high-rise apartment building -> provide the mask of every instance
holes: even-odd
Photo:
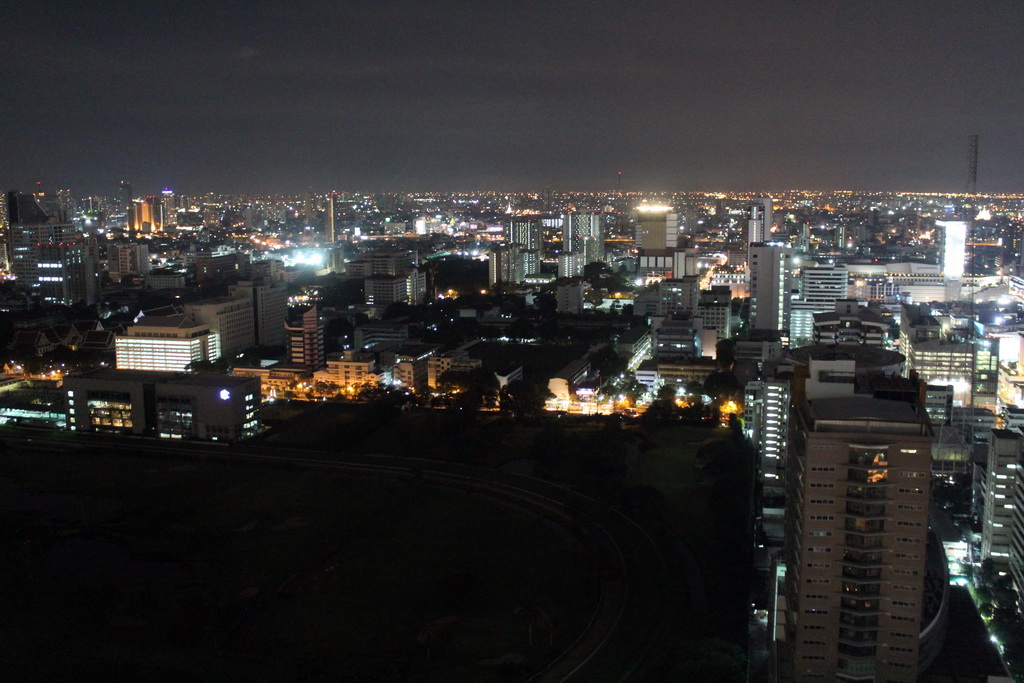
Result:
[[[519,246],[523,250],[530,250],[540,252],[543,250],[543,239],[542,226],[540,220],[533,218],[515,218],[510,222],[508,232],[508,242]]]
[[[108,270],[113,281],[118,282],[127,277],[132,275],[144,277],[150,273],[149,248],[147,244],[133,243],[110,243],[108,247]]]
[[[289,356],[291,364],[296,367],[302,367],[308,372],[313,372],[322,368],[326,360],[325,345],[325,326],[319,318],[319,308],[315,305],[295,315],[286,326],[289,343]]]
[[[791,393],[791,383],[789,378],[766,377],[748,382],[745,388],[744,408],[747,436],[757,448],[760,456],[760,464],[759,469],[762,480],[761,484],[766,489],[774,489],[780,496],[784,487],[784,474],[788,445]]]
[[[519,246],[513,245],[501,245],[493,248],[490,253],[488,266],[489,270],[489,285],[493,286],[500,283],[515,284],[522,282],[525,276],[523,269],[523,262],[519,257]]]
[[[933,615],[926,608],[926,567],[932,436],[924,411],[908,402],[854,396],[800,401],[793,415],[795,437],[787,464],[787,496],[784,597],[785,626],[782,653],[783,678],[796,681],[915,681],[932,649],[928,640],[943,629],[931,629],[932,636],[923,636]]]
[[[563,239],[562,252],[578,254],[578,258],[586,265],[591,263],[604,261],[603,214],[597,213],[589,213],[571,212],[562,216],[562,229]]]
[[[1011,547],[1013,540],[1017,476],[1016,470],[1021,466],[1021,460],[1024,455],[1024,437],[1016,430],[992,429],[985,474],[981,559],[992,559],[994,571],[1004,572],[1010,569],[1011,559]],[[1017,534],[1024,534],[1024,529],[1018,529]]]
[[[792,280],[793,276],[793,253],[792,248],[763,243],[752,243],[749,249],[749,259],[751,304],[750,321],[751,329],[787,333],[790,322]]]

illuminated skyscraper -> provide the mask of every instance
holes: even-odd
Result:
[[[58,207],[53,216],[44,211],[34,196],[13,191],[8,193],[6,212],[9,223],[11,271],[16,278],[16,287],[27,293],[32,300],[39,303],[70,305],[80,302],[95,304],[98,296],[99,286],[95,253]]]
[[[773,206],[771,197],[764,197],[755,200],[748,208],[748,244],[770,241],[773,222]]]
[[[563,241],[562,252],[578,254],[584,265],[604,260],[603,214],[597,213],[585,213],[571,212],[562,216],[562,227]]]

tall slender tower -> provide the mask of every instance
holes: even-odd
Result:
[[[769,241],[773,220],[773,201],[771,197],[763,197],[755,200],[748,206],[748,244],[764,242]]]
[[[327,209],[325,219],[325,240],[328,245],[335,243],[336,239],[335,228],[335,201],[338,193],[330,192],[327,198]]]

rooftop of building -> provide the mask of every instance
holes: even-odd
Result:
[[[1021,434],[1018,430],[1004,429],[992,429],[991,431],[993,438],[1016,440],[1020,440],[1024,439],[1024,434]]]
[[[101,368],[67,376],[65,380],[83,379],[128,382],[155,382],[179,384],[193,386],[209,386],[224,387],[241,386],[252,381],[249,377],[207,373],[189,373],[162,371],[124,370],[106,368]]]
[[[864,369],[897,365],[905,362],[905,357],[900,353],[880,348],[861,345],[811,345],[792,349],[788,355],[789,361],[802,365],[808,365],[811,360],[854,360],[858,369]]]
[[[885,422],[916,423],[920,422],[920,417],[912,405],[907,402],[873,398],[868,396],[846,396],[848,397],[814,399],[809,401],[812,415],[815,420],[843,421],[847,420],[851,421],[868,420]]]

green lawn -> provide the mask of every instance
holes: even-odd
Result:
[[[328,474],[83,453],[43,456],[8,451],[0,454],[0,474],[6,487],[40,495],[47,511],[0,511],[0,557],[4,557],[0,603],[6,623],[0,649],[7,680],[162,680],[272,681],[321,680],[505,681],[507,674],[478,662],[513,651],[524,655],[528,667],[569,642],[589,618],[589,594],[581,565],[557,534],[529,516],[474,496],[405,483]],[[527,628],[513,610],[526,604],[539,606],[558,622],[554,632],[535,633],[533,646],[527,642]],[[426,626],[450,617],[430,651],[418,639]]]

